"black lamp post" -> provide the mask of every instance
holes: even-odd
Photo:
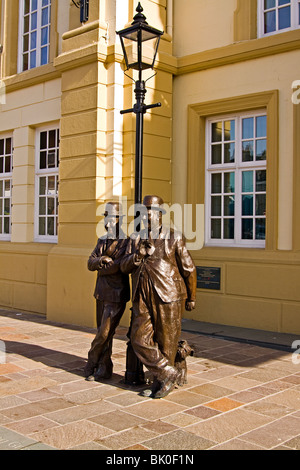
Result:
[[[145,105],[144,102],[146,91],[145,82],[142,78],[142,71],[148,69],[153,69],[161,36],[163,32],[149,26],[143,13],[143,9],[139,1],[136,9],[137,13],[134,17],[131,26],[122,30],[117,32],[120,37],[123,52],[126,66],[126,70],[133,69],[138,71],[138,80],[135,81],[135,90],[136,102],[133,108],[121,111],[121,114],[133,112],[136,114],[136,145],[135,168],[135,204],[141,204],[142,200],[142,172],[143,150],[143,117],[147,110],[151,108],[160,107],[162,103],[158,103],[151,105]],[[154,42],[151,59],[143,57],[143,46],[146,41]],[[131,45],[132,59],[130,59],[127,47],[130,44]]]

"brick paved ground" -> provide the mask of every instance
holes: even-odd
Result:
[[[84,381],[82,370],[95,330],[48,322],[44,317],[14,311],[0,310],[0,338],[3,342],[0,369],[0,450],[18,449],[149,450],[231,450],[300,449],[300,364],[294,364],[290,352],[227,340],[211,336],[185,332],[181,335],[196,349],[194,356],[188,358],[188,384],[174,391],[164,399],[157,400],[141,397],[137,388],[126,386],[123,382],[126,357],[126,328],[119,327],[114,340],[113,352],[114,372],[112,379],[101,383]],[[5,362],[3,351],[5,345]]]

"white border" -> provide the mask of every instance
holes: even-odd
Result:
[[[210,160],[211,130],[211,123],[220,120],[236,120],[235,137],[236,148],[241,148],[242,138],[242,134],[241,123],[243,118],[251,117],[266,116],[268,120],[267,109],[253,110],[253,112],[247,112],[219,115],[206,119],[205,146],[205,246],[222,247],[247,248],[265,248],[266,240],[241,240],[241,227],[235,223],[235,240],[211,239],[210,226],[211,215],[210,217],[211,205],[210,199],[211,195],[211,173],[220,171],[221,173],[235,171],[237,177],[235,179],[235,194],[241,195],[241,180],[240,175],[246,170],[267,169],[267,161],[241,162],[241,152],[235,152],[235,163],[215,165],[211,165]],[[235,198],[235,221],[242,221],[241,212],[241,202],[242,198]],[[267,140],[268,143],[268,135]]]
[[[58,234],[53,236],[47,235],[39,235],[38,231],[39,223],[39,177],[44,175],[45,176],[58,176],[58,183],[59,181],[59,167],[57,167],[56,171],[50,171],[47,169],[39,170],[39,159],[40,141],[39,137],[41,132],[45,131],[56,130],[58,129],[60,132],[60,127],[59,123],[54,123],[51,125],[43,126],[35,128],[36,135],[35,136],[35,193],[34,216],[34,242],[49,243],[58,243]],[[58,203],[59,201],[59,192],[58,194]]]

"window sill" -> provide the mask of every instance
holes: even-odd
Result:
[[[178,58],[177,61],[177,75],[194,72],[217,67],[268,56],[299,49],[300,45],[300,29],[289,31],[271,35],[265,37],[242,41],[218,48],[208,50]]]
[[[22,88],[31,86],[60,77],[61,74],[56,69],[52,64],[48,64],[42,66],[31,69],[14,75],[6,78],[5,77],[4,81],[6,88],[6,93],[8,93]]]

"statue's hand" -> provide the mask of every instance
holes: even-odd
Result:
[[[189,311],[193,311],[191,310],[195,309],[195,301],[190,301],[186,300],[185,307],[186,310]]]
[[[114,263],[113,262],[112,258],[111,258],[107,256],[102,256],[100,259],[100,264],[101,266],[105,265],[109,265]]]

